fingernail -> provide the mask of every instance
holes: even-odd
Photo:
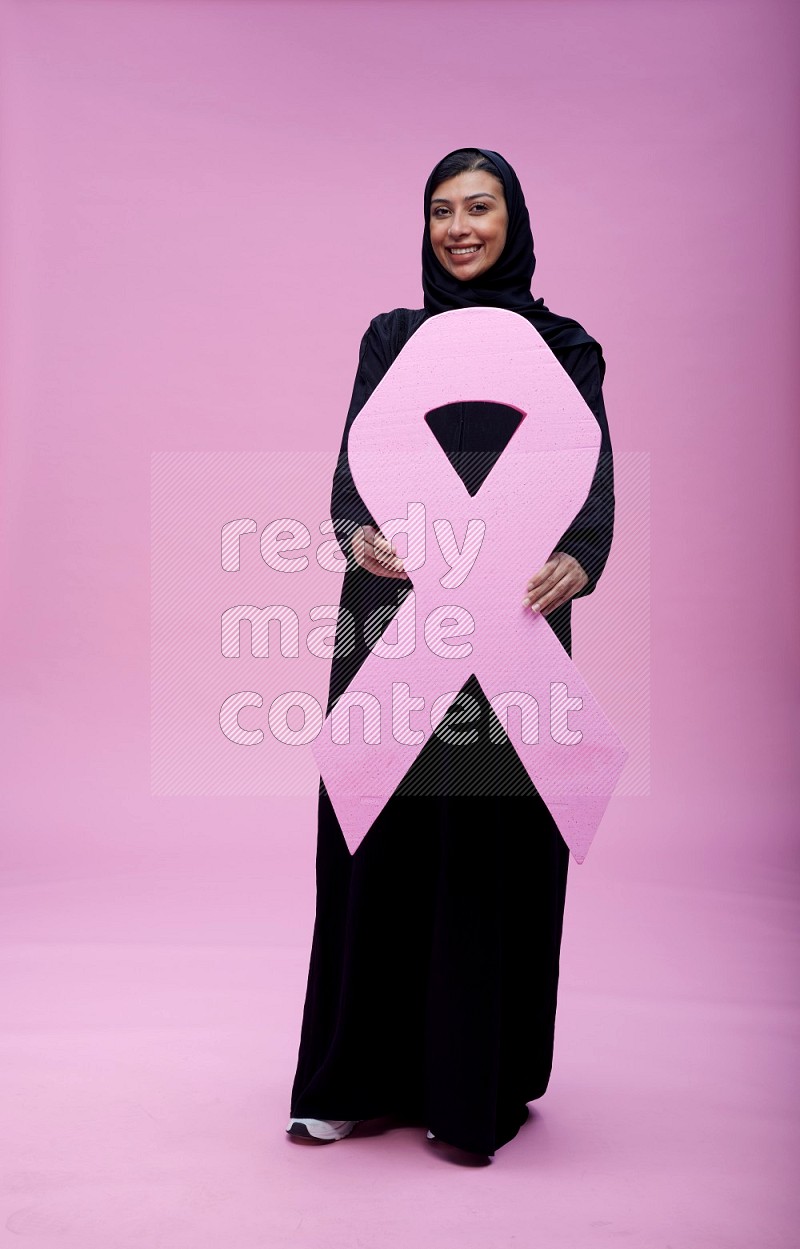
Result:
[[[526,606],[529,605],[530,599],[527,597],[522,600],[522,605]]]
[[[531,609],[533,613],[537,613],[539,610],[540,605],[537,603],[532,605]]]

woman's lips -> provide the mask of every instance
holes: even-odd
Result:
[[[461,249],[456,250],[449,247],[447,249],[450,254],[456,259],[473,255],[477,253],[482,245],[469,245],[469,250],[466,251]]]

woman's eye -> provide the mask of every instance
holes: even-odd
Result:
[[[485,210],[489,207],[485,204],[481,203],[476,203],[471,207],[478,209]]]

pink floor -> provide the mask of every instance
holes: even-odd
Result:
[[[481,1246],[595,1247],[625,1243],[640,1249],[786,1249],[798,1243],[790,1188],[797,1157],[796,1090],[793,1085],[798,1017],[790,943],[797,930],[789,868],[755,855],[746,888],[731,815],[731,856],[696,862],[681,882],[665,837],[674,812],[662,807],[657,828],[647,799],[618,802],[611,828],[570,878],[554,1073],[550,1088],[517,1138],[484,1167],[463,1165],[445,1147],[427,1144],[423,1127],[371,1122],[346,1141],[318,1148],[293,1144],[284,1136],[313,915],[311,807],[277,803],[280,820],[292,805],[299,839],[290,855],[286,833],[260,839],[238,830],[230,856],[197,872],[168,859],[110,877],[61,873],[61,879],[19,879],[5,891],[3,1098],[13,1129],[4,1133],[5,1227],[9,1244],[125,1249],[143,1244],[179,1249],[273,1246]],[[660,884],[651,877],[663,857]]]

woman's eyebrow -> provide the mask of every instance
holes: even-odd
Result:
[[[496,197],[490,193],[486,192],[474,193],[465,197],[465,200],[469,200],[477,198],[483,199],[488,198],[496,199]],[[439,197],[437,197],[431,200],[431,203],[439,203],[448,204],[452,201]]]

